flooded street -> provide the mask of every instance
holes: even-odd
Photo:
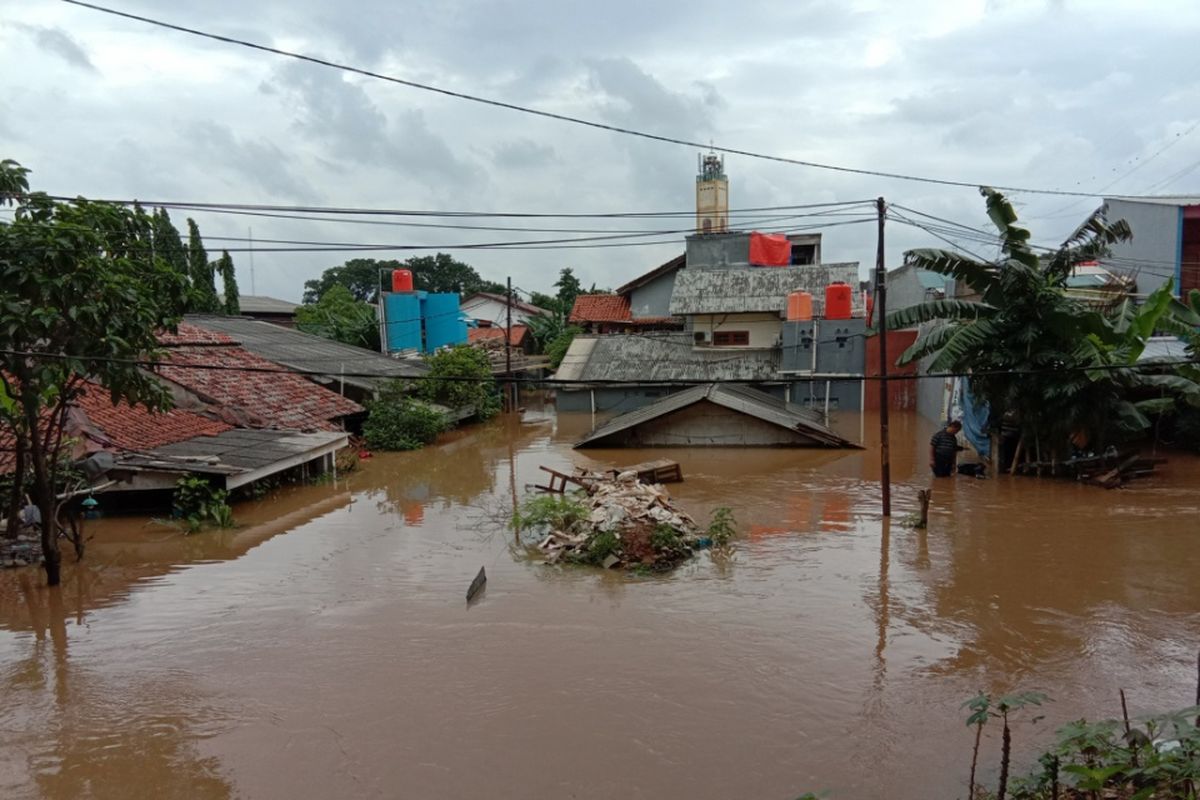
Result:
[[[186,536],[141,517],[90,522],[95,538],[84,564],[67,564],[62,591],[48,592],[40,570],[0,572],[0,798],[392,798],[787,798],[824,789],[837,799],[965,797],[971,738],[960,703],[978,691],[1042,690],[1055,699],[1038,725],[1019,722],[1013,734],[1019,753],[1048,740],[1055,725],[1083,715],[1119,716],[1118,687],[1126,688],[1134,714],[1180,707],[1192,702],[1200,635],[1200,459],[1173,453],[1157,476],[1117,491],[1025,478],[939,480],[927,532],[901,527],[927,477],[929,423],[901,415],[892,422],[893,525],[879,521],[878,451],[744,450],[571,451],[591,419],[532,412],[452,434],[425,452],[378,455],[336,484],[292,488],[235,508],[238,529]],[[715,563],[706,552],[668,576],[650,577],[538,566],[514,555],[505,525],[516,491],[545,477],[537,466],[614,465],[662,457],[680,460],[685,481],[667,488],[699,520],[719,505],[732,506],[742,535],[732,563]],[[468,609],[463,594],[481,565],[489,572],[487,591]],[[982,776],[994,780],[998,741],[988,740]],[[839,422],[857,437],[856,416]]]

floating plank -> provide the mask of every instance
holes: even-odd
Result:
[[[486,584],[487,579],[485,569],[486,568],[482,567],[467,590],[466,597],[468,603],[472,601],[479,592],[483,589]]]

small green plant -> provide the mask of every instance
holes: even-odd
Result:
[[[683,541],[678,531],[668,525],[660,523],[653,530],[650,535],[650,543],[653,548],[658,551],[674,551],[683,548]]]
[[[187,533],[194,533],[208,526],[223,528],[233,527],[232,509],[227,502],[228,492],[222,489],[216,489],[204,478],[192,475],[181,478],[176,484],[172,512],[186,524]]]
[[[588,509],[581,503],[567,495],[560,495],[543,494],[526,500],[513,516],[512,525],[518,530],[545,528],[562,532],[572,531],[576,526],[588,519],[589,515]]]
[[[394,391],[385,393],[377,400],[370,404],[368,417],[363,426],[363,435],[368,447],[378,450],[406,451],[418,449],[435,441],[437,437],[449,427],[446,416],[423,403]]]
[[[602,531],[593,537],[588,544],[587,554],[589,563],[600,564],[611,555],[615,555],[620,548],[620,540],[613,531]]]
[[[736,534],[735,520],[731,509],[727,507],[718,507],[712,511],[712,518],[707,533],[715,548],[727,548],[732,542]]]

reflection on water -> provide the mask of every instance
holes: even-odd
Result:
[[[379,454],[336,485],[295,488],[237,508],[239,529],[187,536],[144,519],[102,519],[84,564],[69,565],[60,591],[44,589],[40,572],[0,573],[0,797],[37,797],[785,797],[828,788],[838,797],[961,797],[970,746],[957,705],[977,689],[1041,688],[1057,698],[1043,727],[1086,714],[1111,713],[1119,685],[1144,712],[1189,702],[1200,622],[1195,539],[1200,511],[1200,460],[1175,454],[1159,477],[1118,493],[1033,479],[937,480],[928,531],[880,523],[877,451],[717,450],[570,450],[594,422],[589,416],[531,412],[451,434],[440,446],[415,453]],[[669,489],[697,519],[723,504],[733,508],[744,536],[732,563],[700,556],[671,575],[651,578],[536,566],[514,557],[503,523],[524,488],[545,478],[537,467],[612,466],[665,456],[680,460],[686,481]],[[896,519],[914,510],[930,426],[903,415],[892,419]],[[480,565],[489,573],[488,593],[468,609],[462,596]],[[837,425],[852,436],[873,422],[846,415]]]

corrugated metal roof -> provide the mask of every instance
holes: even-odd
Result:
[[[576,336],[572,341],[559,367],[554,374],[556,378],[562,380],[579,380],[590,358],[597,339],[596,337],[586,336]]]
[[[1200,205],[1200,195],[1164,195],[1160,196],[1142,196],[1138,197],[1126,196],[1112,196],[1105,199],[1107,200],[1118,200],[1127,202],[1142,203],[1173,206],[1181,206]]]
[[[267,296],[247,295],[239,295],[238,299],[240,312],[244,314],[264,313],[279,314],[293,314],[300,305],[288,301]],[[219,302],[224,303],[224,295],[218,295]]]
[[[658,381],[770,380],[778,377],[780,351],[776,349],[762,350],[732,350],[695,347],[691,334],[684,332],[637,334],[616,334],[588,338],[576,337],[556,376],[562,379],[593,381],[636,381],[650,383]]]
[[[765,267],[741,269],[683,269],[677,273],[669,309],[672,315],[753,312],[784,312],[788,293],[795,291],[807,291],[813,295],[814,314],[823,314],[824,290],[829,284],[840,281],[856,287],[852,294],[852,304],[855,311],[861,313],[861,294],[857,291],[858,277],[858,262],[790,267]]]
[[[618,416],[599,426],[575,446],[582,447],[598,444],[609,437],[655,419],[663,417],[705,400],[729,409],[799,433],[824,446],[854,448],[860,447],[835,433],[824,425],[817,414],[799,408],[780,399],[745,385],[727,384],[703,384],[677,392],[646,406]]]
[[[1188,358],[1187,345],[1184,341],[1172,336],[1155,336],[1147,340],[1144,350],[1138,359],[1138,363],[1150,361],[1179,360]]]
[[[345,383],[372,391],[389,379],[426,374],[428,368],[422,361],[395,359],[381,353],[341,343],[301,331],[243,317],[188,315],[187,320],[195,325],[233,336],[246,350],[277,364],[300,370],[322,372],[326,381],[340,380],[341,372],[377,374],[386,377],[376,378],[345,378]]]

